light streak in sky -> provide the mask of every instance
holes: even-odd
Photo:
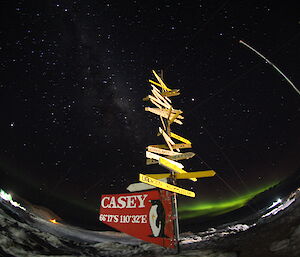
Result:
[[[241,43],[250,49],[262,58],[276,70],[276,71],[282,75],[285,79],[300,96],[300,92],[288,77],[276,66],[271,62],[264,56],[252,47],[247,44],[241,40],[239,42]]]

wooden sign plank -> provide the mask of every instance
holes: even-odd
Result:
[[[151,159],[147,159],[146,161],[146,165],[158,164],[157,163],[159,162],[157,160]]]
[[[160,116],[165,117],[167,117],[167,115],[165,111],[164,110],[164,109],[157,108],[145,107],[145,111],[148,111]]]
[[[214,170],[208,170],[206,171],[198,171],[194,172],[180,173],[182,174],[176,173],[175,175],[177,180],[178,179],[185,179],[196,178],[211,177],[215,175],[216,174]]]
[[[162,189],[180,194],[191,197],[195,197],[195,193],[191,191],[185,190],[187,189],[180,188],[176,186],[172,185],[150,177],[142,174],[139,174],[139,181],[145,183]]]
[[[159,89],[153,85],[151,85],[152,89],[158,92],[159,93],[161,93]]]
[[[161,107],[160,108],[164,109],[165,108],[169,108],[169,106],[165,105],[160,101],[158,101],[160,100],[156,98],[151,95],[148,96],[150,100],[152,103],[157,103],[154,105],[158,106],[156,104],[160,105]]]
[[[154,90],[151,90],[151,91],[155,97],[159,99],[163,102],[171,107],[170,103],[167,101],[165,97],[161,96],[161,94]]]
[[[180,114],[182,114],[178,111],[171,117],[173,118],[169,119],[170,124],[172,124],[177,117],[181,116],[183,118]]]
[[[191,144],[192,143],[188,140],[176,134],[171,132],[170,136],[173,138],[178,140],[182,142],[187,144]]]
[[[163,149],[168,149],[168,145],[164,144],[159,144],[161,145],[148,145],[150,146]]]
[[[172,103],[171,99],[167,98],[169,97],[162,96],[162,92],[156,87],[153,85],[151,85],[152,89],[154,90],[159,94],[166,100],[171,104]],[[164,92],[168,92],[170,91],[166,91]]]
[[[164,157],[163,157],[157,154],[150,152],[146,151],[146,157],[150,159],[154,159],[154,160],[158,161],[160,158],[166,158]],[[172,163],[178,167],[182,169],[185,167],[180,163],[172,160],[168,160]],[[157,163],[159,162],[155,162]]]
[[[160,120],[163,126],[164,130],[168,129],[166,127],[165,121],[164,121],[162,116],[158,116],[160,117]]]
[[[156,85],[167,91],[172,91],[172,90],[168,88],[164,85],[162,85],[152,80],[148,80],[151,84]]]
[[[160,96],[162,97],[160,98],[165,99],[162,101],[166,103],[165,104],[169,106],[168,108],[170,108],[173,106],[169,105],[172,103],[170,99],[166,97],[163,97],[159,94],[161,93],[155,93]],[[145,97],[141,100],[145,101],[149,101],[150,100],[150,96],[149,98],[150,95],[149,95]],[[154,96],[156,94],[153,92],[156,92],[153,88],[152,92]],[[151,87],[155,88],[154,86]],[[166,100],[168,101],[165,101]]]
[[[157,74],[153,69],[152,71],[153,73],[159,83],[162,87],[164,89],[167,91],[171,91],[172,90],[168,88],[163,81]]]
[[[178,89],[177,89],[170,91],[162,92],[161,95],[167,97],[177,96],[180,95],[180,90]]]
[[[172,156],[168,156],[168,159],[175,160],[182,160],[189,159],[195,156],[195,153],[191,152],[184,152],[186,153],[182,153],[177,155]]]
[[[155,114],[163,117],[167,119],[168,118],[168,114],[163,111],[160,111],[164,109],[155,108],[145,107],[145,111],[148,111]],[[176,119],[175,118],[174,122],[181,125],[183,124],[180,120]]]
[[[172,148],[175,149],[183,149],[192,148],[192,145],[191,144],[187,144],[181,143],[183,144],[176,144],[172,145]],[[149,145],[151,146],[163,149],[168,149],[168,146],[164,144],[159,144],[161,145]]]
[[[173,151],[172,145],[173,145],[175,144],[172,139],[168,136],[166,132],[159,127],[159,134],[160,132],[163,136],[170,150]]]
[[[146,151],[146,158],[155,159],[155,160],[159,160],[159,158],[163,157],[159,155],[148,151]]]
[[[159,161],[159,165],[160,165],[172,171],[179,173],[187,173],[186,171],[178,167],[170,162],[165,158],[160,158]],[[190,180],[194,181],[198,181],[197,180],[196,178],[190,178]]]
[[[151,95],[149,95],[149,99],[153,101],[150,102],[154,101],[160,105],[168,109],[172,108],[170,107],[172,106],[168,103],[166,103],[162,101],[158,98]]]
[[[180,112],[180,114],[184,113],[180,110],[165,108],[160,109],[162,108],[145,107],[147,108],[154,109],[154,111],[158,111],[160,113],[164,113],[167,117],[169,114],[171,110],[171,115],[173,115],[177,113],[178,112]],[[184,119],[184,117],[180,115],[177,117],[180,119]]]
[[[175,149],[183,149],[192,148],[192,145],[191,144],[187,144],[181,143],[183,144],[176,144],[172,146],[174,150]]]
[[[186,153],[182,153],[171,156],[166,156],[165,158],[169,159],[170,160],[182,160],[189,159],[195,156],[195,153],[191,152],[184,152]],[[154,159],[155,160],[146,160],[146,163],[147,165],[156,164],[158,163],[158,160]]]
[[[178,119],[176,118],[180,119],[184,119],[184,117],[183,116],[179,114],[180,115],[174,114],[172,113],[170,117],[169,116],[169,120],[172,120],[174,118],[172,117],[176,115],[177,117],[174,119]],[[182,112],[181,111],[181,113],[182,113]]]
[[[192,145],[188,144],[176,144],[172,145],[172,148],[175,149],[181,149],[192,148]],[[168,145],[164,144],[159,144],[161,145],[149,145],[151,146],[163,149],[168,149]]]
[[[163,106],[159,105],[157,102],[152,99],[150,99],[150,102],[160,109],[163,109]],[[149,95],[149,97],[150,97],[150,96]]]
[[[167,160],[170,162],[174,165],[178,167],[179,168],[183,169],[184,167],[182,164],[173,160]],[[165,160],[165,157],[161,157],[159,158],[164,158]]]
[[[167,133],[163,133],[165,134],[162,134],[168,146],[169,150],[173,152],[172,144],[167,140],[168,138],[164,135]],[[174,142],[174,144],[175,144],[175,143]]]
[[[212,170],[209,170],[205,171],[200,171],[184,173],[175,173],[175,178],[178,179],[185,179],[196,178],[211,177],[215,175],[216,173]],[[152,178],[159,179],[167,178],[171,176],[171,174],[169,173],[164,173],[160,174],[146,174],[144,175],[148,176]]]
[[[159,154],[171,156],[173,155],[177,155],[177,153],[169,150],[166,150],[154,147],[148,146],[147,149],[150,153],[151,152]]]
[[[171,105],[172,103],[172,102],[170,98],[166,97],[163,98],[166,99]],[[163,96],[162,95],[162,97],[163,97]]]

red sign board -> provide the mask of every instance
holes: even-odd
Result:
[[[172,215],[172,203],[171,198],[173,193],[163,190],[153,190],[149,191],[123,194],[116,194],[102,195],[99,220],[104,223],[120,231],[128,234],[134,237],[169,248],[175,248],[176,242],[175,244],[174,228],[173,224],[174,218]]]

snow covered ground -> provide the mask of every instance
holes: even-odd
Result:
[[[59,223],[53,223],[28,212],[25,208],[17,204],[7,195],[2,192],[0,199],[0,256],[34,257],[39,256],[152,256],[172,256],[176,253],[172,250],[166,250],[159,246],[153,245],[134,238],[122,233],[91,231]],[[243,223],[237,222],[195,233],[185,233],[181,235],[181,252],[178,256],[240,257],[261,256],[300,256],[300,212],[299,197],[300,193],[299,189],[289,196],[270,207],[266,208],[256,215],[256,223],[251,216],[251,223],[243,219]]]

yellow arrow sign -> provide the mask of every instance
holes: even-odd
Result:
[[[139,174],[139,181],[153,186],[173,192],[191,197],[195,197],[195,193],[191,191],[186,190],[161,181],[150,177],[142,174]]]
[[[175,173],[175,178],[178,179],[185,179],[196,178],[211,177],[215,175],[216,174],[215,171],[211,170],[206,170],[208,171],[200,171],[184,173]],[[148,176],[152,178],[159,179],[170,177],[170,173],[164,173],[160,174],[146,174],[144,175]]]
[[[159,165],[160,165],[172,171],[179,173],[185,173],[183,174],[187,173],[186,171],[178,167],[172,163],[170,162],[165,158],[160,158],[159,161]],[[196,178],[190,178],[190,180],[194,181],[198,181],[197,180]]]
[[[214,170],[209,170],[205,171],[200,171],[184,173],[179,174],[175,174],[177,179],[185,179],[196,178],[211,177],[215,175],[216,174]]]
[[[171,137],[176,139],[182,142],[187,144],[191,144],[192,143],[188,140],[176,134],[171,132],[171,136],[170,134]]]
[[[158,81],[162,88],[168,91],[172,91],[172,90],[168,88],[162,80],[153,69],[152,71]]]
[[[173,91],[170,89],[166,86],[156,82],[152,80],[148,80],[149,82],[162,88],[168,91]]]

